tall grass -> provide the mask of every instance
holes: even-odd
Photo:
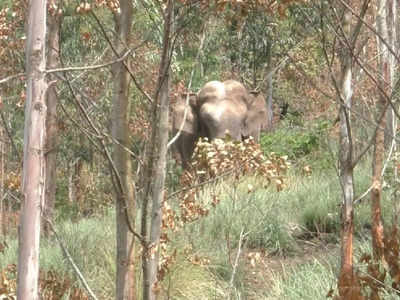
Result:
[[[163,284],[163,295],[172,299],[224,299],[231,295],[233,299],[323,299],[331,286],[336,284],[337,265],[339,261],[338,253],[327,253],[326,258],[284,268],[284,272],[265,279],[266,283],[256,289],[248,284],[249,267],[245,257],[251,251],[265,251],[269,257],[278,256],[293,257],[300,253],[298,240],[325,236],[329,236],[328,242],[338,244],[340,223],[339,217],[341,198],[341,193],[338,179],[334,170],[318,171],[308,177],[299,174],[299,170],[291,170],[286,179],[287,188],[277,193],[275,186],[265,186],[266,182],[259,178],[243,178],[238,181],[230,179],[204,189],[198,196],[198,202],[209,203],[213,194],[218,191],[220,203],[209,211],[208,216],[186,225],[180,231],[170,233],[170,248],[178,250],[177,258]],[[55,227],[78,267],[100,299],[110,299],[114,298],[115,258],[115,214],[111,210],[100,217],[83,219],[78,222],[63,221]],[[41,240],[40,265],[42,270],[55,270],[59,274],[79,282],[54,238],[46,239]],[[356,233],[357,237],[363,237],[369,225],[369,200],[364,200],[355,208]],[[17,261],[17,240],[10,237],[7,241],[8,247],[0,256],[0,269]],[[369,169],[361,166],[357,170],[355,179],[356,194],[360,194],[367,189],[370,183]],[[185,248],[190,249],[189,254],[209,259],[209,263],[204,266],[190,264]],[[385,200],[384,211],[390,216],[391,202]],[[240,254],[237,266],[234,260]],[[387,193],[384,197],[389,198],[391,193]]]
[[[310,300],[327,299],[327,294],[331,288],[335,288],[336,282],[336,271],[335,265],[330,262],[322,262],[318,260],[315,260],[309,263],[285,270],[286,277],[280,274],[271,279],[273,283],[270,290],[265,292],[264,296],[258,299],[266,299],[270,300],[274,299],[296,300],[300,299],[305,300]]]
[[[82,219],[81,221],[74,223],[66,221],[56,226],[56,230],[66,248],[70,254],[74,262],[88,282],[89,285],[101,299],[110,299],[114,297],[115,259],[115,232],[114,217],[113,213],[108,213],[100,219],[94,218]],[[42,238],[40,246],[40,269],[44,271],[54,270],[60,277],[67,277],[79,285],[79,281],[72,269],[69,261],[66,260],[58,243],[53,236],[50,239]],[[8,237],[7,242],[8,247],[5,249],[4,253],[0,253],[0,270],[11,264],[16,264],[17,260],[17,248],[18,246],[16,237]]]

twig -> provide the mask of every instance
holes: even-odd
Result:
[[[73,269],[82,283],[89,295],[92,299],[99,300],[89,286],[86,280],[75,263],[74,262],[70,254],[64,245],[58,234],[54,228],[54,227],[51,221],[45,218],[45,220],[49,225],[50,229],[54,234],[65,256],[71,265]]]
[[[128,49],[122,56],[115,60],[102,64],[77,67],[71,67],[59,68],[47,70],[45,71],[47,74],[52,73],[59,72],[74,71],[91,70],[103,68],[120,62],[125,60],[127,57],[132,51],[132,49]]]
[[[10,80],[16,79],[17,78],[21,76],[25,76],[27,74],[23,73],[20,73],[6,77],[2,79],[0,79],[0,84],[2,84]]]
[[[241,229],[238,245],[238,249],[236,254],[235,261],[233,267],[232,273],[229,285],[229,300],[231,297],[231,291],[233,287],[234,278],[236,274],[237,269],[242,249],[243,239],[248,233],[244,233],[244,228]]]
[[[214,178],[209,179],[206,181],[184,188],[172,193],[167,196],[167,199],[169,199],[173,197],[178,194],[203,186],[207,184],[215,182],[219,180],[224,177],[229,175],[238,170],[236,169],[231,169]]]
[[[105,143],[104,138],[100,130],[96,126],[88,114],[84,106],[80,102],[77,98],[73,87],[71,83],[67,79],[67,86],[69,87],[72,97],[73,95],[74,102],[78,109],[94,132],[96,134],[91,134],[96,137],[102,147],[103,153],[105,157],[109,163],[111,173],[112,173],[117,180],[113,180],[113,184],[115,184],[115,188],[123,194],[123,190],[122,183],[118,170],[115,165],[110,152],[107,148]],[[141,242],[143,246],[147,246],[145,239],[138,233],[134,229],[129,219],[128,206],[126,202],[125,197],[123,197],[124,201],[124,212],[126,220],[127,225],[130,232]]]
[[[16,201],[20,203],[22,203],[21,199],[19,198],[9,191],[7,191],[6,194],[10,196],[12,197],[10,198],[12,198]]]
[[[4,114],[2,110],[0,110],[0,116],[3,123],[3,126],[11,143],[13,149],[19,160],[22,161],[20,152],[18,150],[16,146],[12,135],[8,127],[5,119]]]

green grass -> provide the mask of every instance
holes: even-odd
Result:
[[[296,300],[300,299],[305,300],[309,300],[326,299],[326,296],[331,287],[335,287],[336,283],[336,271],[332,264],[328,262],[322,262],[318,260],[316,260],[298,267],[290,268],[285,271],[286,276],[277,275],[272,279],[273,283],[269,292],[265,293],[264,297],[258,299],[266,299],[270,300],[275,299]]]
[[[101,299],[111,299],[114,294],[115,260],[115,236],[114,215],[110,213],[105,215],[100,219],[93,218],[83,219],[78,223],[64,222],[58,225],[56,229],[59,235],[71,256],[74,262],[87,280],[89,285]],[[58,243],[54,237],[50,239],[42,238],[40,246],[40,269],[44,271],[54,270],[62,277],[64,276],[76,281],[76,285],[80,283],[72,269],[70,263],[66,260]],[[8,248],[2,253],[0,253],[0,270],[6,266],[17,262],[17,239],[10,237],[7,240]]]
[[[339,215],[341,195],[337,176],[333,170],[317,170],[309,177],[302,176],[297,168],[292,168],[286,179],[287,188],[279,192],[272,186],[265,187],[262,179],[252,178],[244,178],[239,181],[228,180],[206,188],[198,197],[197,202],[210,203],[213,192],[218,192],[220,201],[216,207],[211,209],[208,216],[189,224],[179,231],[169,235],[171,240],[170,249],[178,249],[177,258],[164,282],[162,293],[172,299],[226,299],[230,293],[233,299],[323,299],[331,287],[336,285],[337,266],[340,259],[338,252],[327,253],[326,257],[314,259],[302,264],[297,263],[264,280],[269,283],[260,288],[249,285],[249,267],[246,263],[246,254],[250,251],[264,251],[272,257],[295,257],[300,253],[299,240],[305,240],[315,237],[330,237],[324,241],[339,244]],[[115,257],[115,216],[112,209],[101,216],[85,219],[73,223],[66,220],[58,224],[56,229],[78,267],[100,299],[112,299],[114,295]],[[69,263],[64,257],[58,244],[54,239],[43,239],[41,241],[40,264],[42,270],[56,270],[60,276],[65,276],[79,283]],[[361,241],[358,247],[367,247],[363,238],[368,235],[370,212],[368,197],[355,207],[355,227],[356,237]],[[11,263],[17,263],[17,240],[9,236],[7,240],[8,247],[4,253],[0,253],[0,269]],[[356,169],[355,185],[357,196],[366,190],[370,183],[369,168],[361,166]],[[385,199],[383,207],[386,222],[390,221],[392,207],[389,190],[384,193]],[[188,255],[196,255],[201,258],[208,258],[210,262],[204,266],[194,265],[188,262]],[[242,242],[239,263],[235,270],[233,266],[237,254],[241,234]],[[233,287],[228,287],[234,271]],[[176,200],[172,200],[172,207],[178,207]],[[249,184],[253,187],[249,193]],[[184,252],[189,246],[190,252]]]

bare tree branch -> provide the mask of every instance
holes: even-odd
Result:
[[[103,153],[109,163],[110,169],[116,180],[112,182],[115,183],[118,190],[122,191],[122,185],[120,177],[118,172],[112,159],[112,156],[105,143],[105,140],[100,130],[96,127],[94,123],[91,119],[86,110],[77,98],[74,89],[69,81],[66,81],[74,100],[74,102],[77,107],[86,121],[92,129],[94,133],[93,135],[96,137],[103,150]],[[129,230],[142,244],[142,245],[146,246],[146,242],[144,238],[138,233],[134,229],[129,219],[128,206],[125,202],[124,211],[127,223]]]
[[[22,157],[20,151],[18,151],[18,149],[15,144],[14,139],[7,125],[7,123],[5,119],[4,114],[2,110],[0,110],[0,115],[3,125],[4,128],[10,141],[15,154],[21,162]]]
[[[0,84],[6,83],[6,82],[14,79],[18,79],[19,77],[24,76],[27,74],[25,73],[20,73],[6,77],[2,79],[0,79]]]
[[[120,55],[115,48],[112,42],[109,38],[102,24],[92,9],[90,13],[93,18],[94,18],[100,29],[104,37],[111,48],[114,54],[118,57],[120,57]],[[136,87],[145,97],[150,103],[154,103],[152,98],[141,86],[132,72],[127,64],[123,61],[123,66],[125,67]]]
[[[78,71],[85,70],[93,70],[103,68],[120,62],[125,60],[131,53],[134,49],[128,49],[122,56],[115,60],[103,64],[97,65],[93,65],[78,67],[74,67],[58,68],[54,69],[46,70],[47,75],[48,74],[56,72]]]

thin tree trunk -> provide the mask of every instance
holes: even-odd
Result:
[[[266,97],[267,101],[267,128],[268,130],[272,130],[273,124],[273,82],[273,77],[272,73],[269,73],[267,79],[267,93]]]
[[[4,173],[5,169],[4,162],[4,148],[3,129],[1,126],[0,131],[0,173],[1,171],[0,180],[0,231],[3,236],[7,235],[6,234],[5,211],[5,207],[4,202],[5,204],[4,189]]]
[[[47,112],[46,127],[47,131],[46,136],[46,168],[45,197],[46,200],[43,213],[44,218],[46,219],[43,225],[43,230],[45,235],[49,235],[51,231],[46,220],[52,220],[53,218],[53,212],[55,203],[56,187],[57,186],[56,179],[57,133],[57,105],[58,99],[55,84],[52,84],[49,88],[46,96]],[[48,20],[48,31],[47,44],[48,42],[47,65],[48,70],[58,67],[60,46],[60,37],[61,15],[59,15],[57,10],[50,14]],[[49,80],[56,80],[55,75],[50,75]]]
[[[114,145],[113,160],[117,170],[122,190],[117,188],[115,192],[117,235],[117,254],[116,261],[117,265],[116,286],[116,299],[121,300],[131,300],[136,299],[135,274],[135,257],[134,236],[129,230],[129,226],[127,222],[131,221],[126,216],[126,210],[129,210],[131,216],[135,216],[134,182],[132,175],[132,165],[129,153],[123,147],[130,147],[129,131],[130,104],[129,99],[129,88],[130,78],[123,62],[113,65],[112,71],[114,78],[113,97],[112,120],[112,137],[120,143]],[[133,14],[133,3],[129,0],[120,0],[121,7],[120,12],[115,14],[115,25],[117,36],[115,43],[117,51],[121,54],[128,47],[130,39]]]
[[[397,39],[397,1],[391,0],[387,0],[386,9],[386,14],[385,19],[387,31],[387,40],[390,47],[396,53],[398,53],[398,49],[396,49]],[[387,109],[386,119],[385,142],[385,148],[394,147],[391,151],[395,152],[396,145],[395,138],[397,124],[397,120],[394,113],[393,108]],[[395,78],[396,58],[391,52],[387,52],[388,58],[390,82],[390,93],[392,93],[393,88],[395,84]],[[391,94],[387,96],[392,96]],[[396,99],[391,99],[394,101]]]
[[[378,66],[380,74],[379,78],[383,78],[379,82],[380,85],[385,94],[381,94],[376,105],[376,119],[378,123],[378,127],[375,138],[373,160],[372,162],[373,166],[371,198],[372,220],[372,244],[374,257],[377,261],[384,259],[384,233],[381,212],[382,180],[382,172],[384,156],[385,153],[384,132],[386,121],[385,117],[378,119],[387,109],[387,105],[385,96],[389,96],[390,85],[389,62],[388,50],[383,43],[379,43],[378,46],[379,61]],[[378,10],[376,20],[377,32],[383,39],[388,40],[388,35],[386,21],[386,0],[378,0]]]
[[[76,203],[76,186],[75,181],[77,180],[76,177],[76,166],[81,158],[79,157],[73,161],[68,163],[68,200],[71,205],[74,203]]]
[[[164,188],[166,172],[166,166],[168,135],[169,101],[169,89],[170,81],[169,76],[171,52],[171,37],[173,14],[173,0],[169,0],[164,14],[164,25],[163,48],[155,99],[159,105],[155,107],[158,112],[158,127],[152,128],[156,131],[154,164],[152,167],[154,174],[151,179],[152,181],[152,186],[150,190],[151,200],[152,205],[150,219],[149,245],[150,247],[147,259],[145,262],[143,296],[143,300],[153,300],[157,299],[160,284],[158,276],[158,271],[160,251],[161,222],[162,220],[162,203],[165,192]]]
[[[267,118],[268,116],[267,122],[267,126],[268,130],[272,130],[273,124],[273,72],[271,52],[272,43],[268,41],[267,52],[266,50],[268,64],[267,81],[267,93],[266,97],[267,101]]]
[[[27,28],[26,61],[27,87],[26,94],[27,95],[25,111],[24,144],[23,177],[22,189],[23,193],[23,200],[20,220],[18,256],[17,295],[18,300],[38,300],[39,249],[41,222],[41,213],[45,200],[45,188],[44,184],[46,179],[45,154],[46,116],[47,112],[45,95],[47,86],[44,72],[46,65],[45,47],[46,41],[46,0],[29,1],[28,23]]]
[[[341,271],[340,269],[338,288],[341,299],[351,299],[356,292],[357,285],[354,285],[353,256],[353,233],[354,229],[353,214],[354,182],[353,184],[353,148],[351,136],[350,111],[352,103],[352,59],[351,50],[345,42],[342,46],[343,53],[340,59],[341,63],[340,98],[339,119],[340,117],[340,142],[339,157],[340,179],[343,195],[342,211],[341,246]],[[351,24],[351,12],[345,9],[344,13],[342,26],[344,35],[343,39],[350,40]]]
[[[84,214],[89,210],[88,203],[84,201],[87,199],[87,194],[90,180],[89,177],[89,164],[87,158],[81,157],[76,161],[73,172],[74,172],[73,179],[73,187],[75,199],[75,204],[80,214]],[[81,145],[87,144],[87,140],[83,134],[80,134]]]
[[[394,52],[398,55],[400,51],[398,46],[399,40],[399,25],[400,23],[398,17],[398,1],[388,0],[388,11],[387,20],[388,28],[389,44]],[[389,52],[389,69],[391,82],[390,83],[391,95],[391,99],[396,109],[398,108],[398,102],[395,89],[394,91],[397,78],[395,73],[398,65],[397,60],[393,54]],[[387,120],[388,123],[387,126],[390,130],[391,135],[389,137],[391,144],[391,149],[392,153],[397,153],[396,130],[398,121],[395,115],[393,108],[389,108],[391,115]],[[399,219],[400,209],[400,204],[397,198],[398,198],[398,191],[393,198],[393,205],[394,209],[393,224],[397,224]],[[398,171],[395,167],[394,174],[394,181],[397,182],[398,178]],[[385,143],[387,141],[385,135]]]

